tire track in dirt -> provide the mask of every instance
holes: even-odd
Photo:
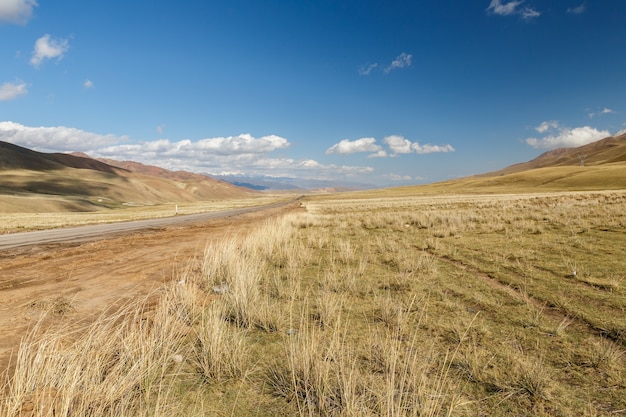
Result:
[[[539,299],[529,294],[525,294],[518,290],[504,283],[475,267],[460,260],[454,259],[444,255],[439,255],[427,247],[425,251],[440,261],[444,262],[458,269],[470,272],[474,276],[480,279],[492,288],[505,293],[514,299],[524,301],[537,310],[546,312],[546,310],[553,319],[560,320],[569,320],[587,329],[592,334],[596,336],[608,339],[621,346],[626,346],[626,341],[622,335],[611,332],[606,329],[600,328],[578,316],[572,316],[567,314],[557,307],[544,300]]]

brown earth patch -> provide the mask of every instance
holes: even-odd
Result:
[[[300,204],[296,202],[290,205],[194,224],[153,229],[80,244],[57,244],[0,251],[0,369],[8,369],[11,357],[16,354],[20,341],[39,320],[43,311],[48,311],[45,324],[75,327],[87,324],[102,314],[112,311],[131,300],[145,297],[169,281],[178,279],[187,268],[193,267],[193,260],[203,257],[205,248],[209,242],[233,236],[245,236],[266,219],[299,209]]]

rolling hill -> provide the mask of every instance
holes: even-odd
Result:
[[[499,193],[542,191],[576,191],[626,189],[626,132],[575,148],[562,148],[549,151],[530,161],[513,165],[497,171],[418,187],[422,192]],[[581,157],[585,163],[581,165]]]
[[[385,195],[405,196],[418,194],[427,195],[452,194],[501,194],[543,192],[612,190],[626,190],[626,132],[575,148],[562,148],[546,152],[531,161],[515,164],[500,170],[472,176],[428,184],[390,188],[382,191]],[[381,189],[372,191],[355,192],[354,196],[364,198],[380,195]],[[584,166],[581,166],[580,154],[584,156]]]
[[[31,212],[60,211],[88,211],[136,204],[145,205],[173,202],[189,202],[202,200],[236,198],[253,195],[253,191],[201,175],[183,172],[176,173],[155,167],[143,169],[129,169],[111,164],[79,154],[43,153],[0,141],[0,211],[26,211]]]

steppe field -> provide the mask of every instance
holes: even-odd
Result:
[[[605,191],[487,195],[416,195],[407,190],[389,190],[375,192],[313,195],[301,199],[299,209],[260,221],[246,231],[235,228],[202,248],[153,293],[131,299],[121,307],[103,312],[100,318],[79,329],[76,324],[80,311],[71,298],[57,298],[40,309],[42,316],[12,356],[0,402],[0,416],[399,416],[626,416],[626,191]],[[175,262],[166,257],[159,262]]]

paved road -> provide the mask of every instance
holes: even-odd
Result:
[[[294,202],[298,199],[289,201],[260,206],[250,207],[213,212],[152,219],[85,226],[17,233],[0,235],[0,251],[19,247],[46,244],[68,242],[79,242],[93,240],[106,235],[131,232],[174,225],[187,224],[221,218],[230,217],[246,213],[283,206]]]

